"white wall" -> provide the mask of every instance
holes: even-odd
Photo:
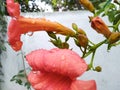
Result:
[[[80,79],[88,80],[93,79],[95,79],[97,83],[98,90],[119,90],[120,88],[120,77],[119,79],[120,73],[120,66],[119,68],[120,62],[120,46],[114,47],[108,52],[107,51],[107,47],[108,46],[104,45],[103,46],[99,48],[96,54],[95,59],[95,65],[100,65],[103,69],[101,73],[90,71],[85,73]],[[92,15],[92,14],[86,11],[78,11],[76,12],[66,12],[58,13],[60,12],[52,13],[36,13],[32,14],[28,13],[29,14],[23,14],[24,16],[29,17],[38,17],[36,18],[45,17],[52,21],[56,21],[66,26],[71,28],[71,25],[73,22],[77,24],[80,28],[84,29],[87,33],[87,35],[90,39],[91,40],[96,43],[100,41],[104,40],[104,38],[102,35],[98,34],[93,30],[91,28],[89,22],[88,16]],[[21,55],[16,55],[21,52],[16,52],[12,50],[10,46],[6,44],[7,48],[7,52],[5,54],[3,58],[4,60],[2,61],[3,67],[4,77],[4,81],[5,81],[2,86],[3,89],[1,90],[26,90],[25,88],[15,84],[15,83],[9,81],[13,75],[15,75],[19,70],[23,68],[22,64]],[[49,39],[46,33],[42,31],[43,32],[35,32],[31,37],[27,35],[22,35],[22,39],[24,43],[22,50],[26,54],[33,50],[41,48],[50,49],[54,47],[51,43],[47,42],[49,41]],[[71,41],[69,41],[71,45],[71,48],[74,48],[74,51],[78,52],[80,54],[79,48],[77,48],[74,44],[72,39]],[[87,57],[86,60],[88,63],[91,57]],[[104,19],[107,24],[108,22],[106,18],[105,17]]]

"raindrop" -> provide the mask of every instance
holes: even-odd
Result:
[[[35,74],[37,74],[37,72],[35,71],[32,72]]]
[[[27,34],[28,36],[32,36],[33,34],[33,32],[28,32]]]
[[[61,60],[65,60],[65,56],[63,54],[61,57]]]

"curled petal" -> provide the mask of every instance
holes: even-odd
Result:
[[[20,15],[20,7],[19,3],[15,3],[14,0],[8,0],[6,1],[7,5],[7,10],[10,16],[13,17],[19,17]]]
[[[13,18],[10,22],[9,26],[8,27],[8,33],[7,31],[8,37],[8,41],[12,48],[16,51],[20,50],[22,45],[22,42],[20,40],[20,35],[21,37],[19,24],[16,19]]]
[[[71,78],[72,79],[77,78],[75,77],[79,76],[85,72],[87,68],[87,64],[85,62],[78,54],[73,51],[66,49],[60,49],[54,48],[56,49],[48,50],[49,51],[41,49],[39,50],[34,51],[26,56],[26,58],[29,64],[33,69],[34,70],[39,70],[49,72],[51,72],[63,75],[63,76],[67,76]]]
[[[45,72],[35,71],[31,71],[28,76],[28,79],[32,86],[35,90],[95,90],[97,89],[96,84],[97,83],[93,80],[86,81],[78,80],[72,80],[68,77],[63,76],[58,74]]]
[[[31,71],[29,75],[28,74],[28,79],[31,84],[35,90],[70,90],[70,86],[72,81],[70,78],[57,74],[53,73],[42,72],[38,71]]]
[[[71,86],[71,90],[96,90],[96,82],[94,80],[84,81],[80,80],[76,80],[72,82]]]

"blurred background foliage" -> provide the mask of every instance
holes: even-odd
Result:
[[[34,2],[36,1],[45,2],[45,4],[47,4],[51,6],[54,11],[59,11],[59,9],[62,9],[62,11],[75,10],[82,10],[85,8],[81,7],[83,6],[79,4],[79,0],[16,0],[14,1],[18,1],[21,5],[21,11],[24,12],[38,12],[42,10],[39,8],[38,9],[38,5]],[[98,10],[100,8],[99,5],[101,3],[106,1],[108,0],[90,0]],[[29,3],[28,5],[29,1],[33,2],[32,3],[32,7],[33,8],[29,7]]]
[[[7,29],[7,24],[4,14],[5,16],[5,10],[6,12],[5,8],[5,4],[4,1],[0,0],[0,90],[1,90],[1,82],[3,82],[3,79],[2,78],[4,74],[3,74],[2,70],[2,66],[1,62],[2,58],[1,59],[2,51],[5,51],[6,49],[5,45],[4,47],[5,40],[6,39],[4,39],[6,35],[6,30],[7,32],[6,27]]]

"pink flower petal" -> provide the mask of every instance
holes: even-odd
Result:
[[[37,71],[31,71],[29,75],[28,74],[28,79],[35,90],[70,90],[70,87],[72,80],[68,77],[63,76],[58,74],[52,73],[43,72]]]
[[[85,72],[87,68],[87,64],[85,62],[78,54],[71,50],[65,49],[59,49],[55,48],[57,49],[47,50],[49,51],[42,49],[34,51],[26,56],[26,58],[29,64],[33,69],[34,70],[40,70],[48,72],[52,72],[66,76],[68,76],[72,79],[76,78],[76,77],[81,75]]]
[[[71,85],[71,90],[96,90],[96,84],[94,80],[85,81],[79,80],[75,80],[77,81],[73,81]]]
[[[8,41],[13,49],[17,51],[20,50],[21,46],[22,46],[22,42],[20,40],[20,35],[21,37],[20,31],[19,24],[16,19],[12,19],[10,22],[10,23],[8,27],[8,30],[10,31],[7,32],[8,36]]]
[[[36,50],[31,52],[30,54],[26,55],[26,58],[30,66],[32,67],[33,71],[32,70],[28,76],[28,79],[31,84],[35,90],[96,90],[96,84],[94,80],[86,81],[76,80],[77,77],[85,72],[87,68],[87,64],[85,62],[78,54],[71,50],[67,49],[61,49],[55,48],[50,50],[42,49]]]
[[[7,5],[7,10],[10,16],[13,17],[19,17],[20,15],[20,7],[19,3],[15,3],[14,0],[8,0],[6,1]]]

